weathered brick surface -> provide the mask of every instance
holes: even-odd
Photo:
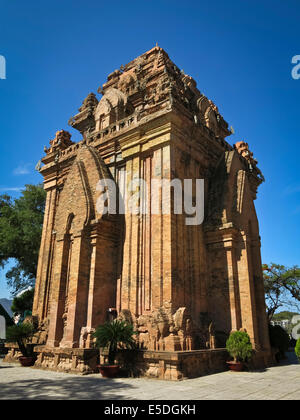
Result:
[[[106,320],[109,308],[115,308],[119,317],[134,323],[139,333],[139,347],[153,351],[166,351],[170,352],[223,347],[230,331],[242,328],[247,330],[256,349],[267,361],[270,350],[266,319],[261,266],[259,229],[254,204],[257,189],[263,178],[245,142],[240,142],[233,148],[225,139],[230,132],[217,107],[197,90],[195,81],[177,68],[161,48],[156,47],[112,74],[100,90],[103,95],[99,103],[94,94],[89,95],[70,124],[81,132],[83,140],[73,145],[68,132],[59,131],[47,151],[41,173],[44,177],[47,198],[37,277],[34,312],[44,332],[42,337],[48,348],[90,348],[92,344],[91,334],[95,327]],[[143,197],[149,208],[154,204],[160,209],[170,204],[171,214],[133,213],[128,212],[124,215],[102,215],[96,210],[100,192],[96,189],[98,181],[109,177],[113,179],[126,205],[130,196],[124,192],[132,180],[143,178],[148,186]],[[162,190],[155,196],[150,181],[154,180],[167,180],[204,179],[205,191],[205,217],[203,223],[195,226],[186,224],[186,214],[174,214],[173,193]],[[108,190],[108,201],[113,198]]]

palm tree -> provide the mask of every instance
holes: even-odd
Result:
[[[121,348],[133,349],[135,347],[136,343],[133,337],[138,332],[134,332],[133,325],[129,324],[128,325],[125,321],[115,320],[111,322],[108,322],[103,325],[98,326],[94,334],[93,335],[96,340],[96,346],[100,348],[108,347],[108,361],[109,365],[114,365],[115,361],[116,354],[118,349]]]

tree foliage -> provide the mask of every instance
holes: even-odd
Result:
[[[291,321],[294,315],[298,315],[298,313],[296,312],[284,311],[280,311],[282,312],[277,313],[276,312],[272,318],[273,321],[277,321],[286,320],[286,319],[290,321]]]
[[[17,342],[20,350],[23,356],[27,357],[28,356],[32,356],[32,349],[28,344],[28,340],[32,337],[34,333],[34,329],[32,324],[25,322],[19,325],[14,325],[7,328],[6,337],[6,341],[9,342]]]
[[[32,311],[33,302],[34,296],[34,289],[31,289],[24,292],[19,296],[14,297],[12,304],[11,309],[14,313],[19,313],[23,315],[25,311]]]
[[[263,267],[264,284],[268,316],[270,321],[278,309],[283,306],[290,306],[298,309],[300,305],[300,270],[299,266],[287,267],[278,264],[272,263],[269,265],[264,264]]]
[[[272,347],[278,349],[279,359],[281,359],[285,357],[285,352],[288,351],[290,340],[288,333],[280,326],[278,325],[272,326],[274,325],[269,325],[269,330],[270,342]]]
[[[9,195],[0,195],[0,264],[2,267],[7,263],[9,259],[14,259],[15,265],[7,272],[6,276],[9,286],[12,290],[13,296],[19,291],[29,286],[33,286],[35,281],[43,221],[46,193],[41,185],[26,185],[19,198],[13,200]]]

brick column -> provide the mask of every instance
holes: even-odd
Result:
[[[256,301],[256,311],[257,321],[259,328],[259,332],[260,344],[263,350],[270,350],[270,346],[267,315],[266,313],[265,294],[263,281],[262,264],[261,259],[260,244],[260,240],[258,237],[257,240],[251,240],[251,250],[253,269],[253,278],[255,291]]]
[[[70,262],[68,296],[68,308],[66,321],[66,325],[63,338],[60,343],[60,347],[69,348],[78,348],[79,346],[80,332],[82,327],[86,326],[87,314],[88,290],[90,271],[90,259],[89,248],[83,231],[78,231],[73,234],[73,238],[72,253]]]
[[[236,254],[234,244],[235,246],[234,240],[225,242],[226,256],[227,260],[229,297],[231,317],[231,326],[232,330],[238,330],[242,327],[241,320],[241,312],[239,294],[238,276],[237,269]]]
[[[66,287],[68,272],[68,264],[70,247],[69,240],[70,242],[69,235],[61,234],[62,235],[57,235],[56,240],[55,255],[51,295],[50,318],[49,332],[48,335],[47,346],[52,347],[58,347],[63,335],[63,322],[62,318],[65,308],[65,303]]]
[[[96,266],[96,260],[97,250],[96,246],[97,242],[97,237],[95,234],[92,238],[91,243],[92,248],[91,255],[90,275],[89,284],[88,298],[87,317],[87,327],[90,328],[94,325],[93,320],[95,301],[95,288]]]
[[[246,329],[251,339],[252,343],[258,351],[260,348],[259,332],[258,330],[256,301],[254,284],[253,267],[251,259],[251,243],[245,233],[240,244],[240,250],[241,256],[238,261],[238,268],[239,284],[241,308],[242,327]]]
[[[90,332],[98,326],[106,322],[108,308],[116,308],[116,301],[117,271],[116,267],[117,261],[117,244],[115,241],[115,233],[113,233],[114,227],[111,223],[102,221],[99,226],[97,233],[92,234],[91,245],[90,271],[89,275],[88,294],[87,313],[86,324],[81,326],[86,326],[86,331],[89,336],[87,342],[87,348],[90,344]]]
[[[125,204],[126,212],[125,217],[126,235],[124,247],[122,282],[121,298],[122,304],[122,309],[128,309],[135,315],[138,313],[138,286],[139,260],[138,256],[139,252],[140,228],[140,218],[139,214],[133,214],[128,208],[128,201],[132,192],[126,196],[127,201]],[[139,157],[134,157],[130,160],[128,160],[126,166],[127,176],[126,180],[127,184],[127,192],[130,183],[135,179],[140,178],[140,161]]]
[[[54,181],[44,187],[47,191],[45,210],[41,242],[38,262],[33,309],[33,315],[38,317],[40,323],[47,315],[48,293],[47,293],[50,283],[51,263],[53,248],[53,243],[52,236],[54,225],[55,211],[57,198],[56,181]]]

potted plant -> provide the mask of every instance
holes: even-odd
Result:
[[[32,366],[35,361],[33,350],[33,346],[27,342],[32,336],[34,332],[33,326],[29,322],[25,322],[19,325],[14,325],[7,328],[6,337],[7,342],[17,342],[19,349],[22,354],[23,355],[18,358],[22,366]]]
[[[136,343],[133,336],[137,333],[133,330],[133,325],[129,324],[124,321],[116,320],[108,322],[103,325],[98,326],[96,330],[93,334],[93,336],[96,340],[96,346],[99,348],[108,348],[108,364],[99,365],[100,374],[105,377],[115,377],[119,370],[119,366],[115,362],[116,354],[118,350],[123,348],[132,349],[135,347]]]
[[[244,362],[250,360],[252,356],[252,346],[249,335],[244,331],[236,331],[231,333],[226,343],[226,348],[231,357],[233,357],[233,361],[228,361],[227,363],[230,369],[235,371],[239,371],[243,370],[244,366]]]

